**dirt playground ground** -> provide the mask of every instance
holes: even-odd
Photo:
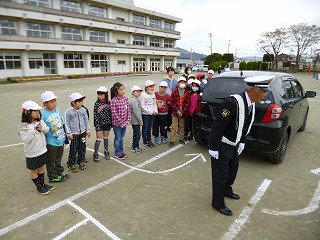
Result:
[[[317,90],[318,96],[309,100],[310,108],[306,131],[297,133],[289,143],[284,162],[278,165],[268,162],[263,155],[245,151],[240,158],[240,167],[233,190],[242,197],[239,201],[226,199],[226,203],[235,214],[230,217],[225,216],[211,208],[211,178],[210,159],[206,146],[200,145],[193,141],[184,146],[176,143],[174,149],[162,144],[150,149],[143,148],[143,153],[130,153],[132,137],[131,125],[127,130],[124,146],[129,157],[124,161],[112,159],[108,161],[102,157],[99,163],[92,162],[92,151],[95,139],[92,117],[93,106],[96,99],[96,89],[103,84],[110,89],[114,82],[121,81],[127,88],[126,96],[130,96],[130,87],[135,84],[142,86],[148,78],[159,84],[163,74],[153,74],[149,76],[142,76],[101,79],[78,79],[58,81],[46,81],[4,85],[0,85],[0,158],[2,168],[0,178],[0,239],[174,239],[246,239],[303,239],[312,240],[320,239],[320,168],[319,147],[320,129],[319,125],[320,113],[320,82],[305,74],[295,74],[306,90]],[[63,183],[54,183],[55,190],[45,196],[38,194],[26,168],[22,142],[16,131],[20,120],[22,102],[31,99],[41,103],[40,94],[47,90],[52,90],[58,97],[58,107],[63,113],[69,106],[68,97],[70,93],[77,91],[87,96],[83,104],[89,108],[92,134],[87,143],[87,156],[90,160],[86,170],[70,174],[71,178]],[[110,131],[110,148],[113,158],[113,131]],[[69,150],[65,150],[62,162],[65,168]]]

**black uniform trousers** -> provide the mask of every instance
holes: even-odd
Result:
[[[81,133],[83,134],[73,134],[73,140],[71,140],[70,145],[70,150],[68,159],[67,164],[69,166],[77,164],[80,165],[80,162],[83,162],[86,150],[86,132]]]
[[[236,178],[239,164],[239,160],[237,152],[238,146],[233,146],[223,143],[222,143],[219,150],[219,158],[217,159],[211,157],[212,182],[212,207],[218,209],[222,209],[226,207],[224,198],[227,193],[228,195],[233,194],[232,186]]]

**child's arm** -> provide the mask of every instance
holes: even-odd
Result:
[[[86,109],[84,116],[84,120],[86,131],[86,136],[89,137],[90,137],[91,134],[90,129],[90,125],[87,111]]]
[[[35,129],[34,124],[27,124],[26,128],[24,128],[20,130],[19,129],[19,134],[24,144],[25,143],[30,143],[34,137],[35,134],[37,130]]]

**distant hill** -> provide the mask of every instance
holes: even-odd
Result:
[[[179,48],[180,52],[180,57],[183,58],[191,58],[191,52],[187,50],[177,47],[178,50]],[[207,55],[198,53],[192,52],[192,58],[201,59],[203,59],[207,57]]]

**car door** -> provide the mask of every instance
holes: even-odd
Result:
[[[284,87],[286,95],[286,100],[284,105],[283,106],[284,109],[290,112],[288,115],[289,126],[291,126],[291,132],[294,133],[298,130],[299,126],[300,118],[300,111],[301,105],[300,107],[299,99],[295,94],[293,86],[293,78],[291,77],[282,77]],[[293,134],[290,135],[293,136]]]
[[[308,102],[306,98],[304,96],[304,92],[302,86],[298,80],[294,78],[293,78],[291,82],[292,84],[295,97],[295,98],[297,102],[296,106],[300,108],[299,112],[299,116],[297,120],[297,129],[298,129],[302,126],[303,122],[308,110]]]

